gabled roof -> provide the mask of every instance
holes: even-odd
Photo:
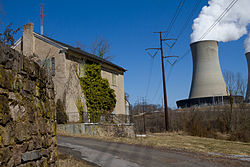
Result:
[[[93,54],[91,54],[87,52],[74,47],[61,42],[55,40],[46,36],[38,34],[34,32],[34,36],[50,44],[63,50],[70,51],[77,53],[83,56],[91,59],[97,61],[97,62],[106,64],[118,69],[124,72],[127,71],[127,70],[111,62],[97,56]],[[11,47],[14,48],[19,44],[21,43],[22,39],[22,37]]]

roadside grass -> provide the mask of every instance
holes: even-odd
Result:
[[[250,156],[250,143],[223,140],[208,138],[192,136],[187,135],[182,132],[175,132],[159,133],[149,134],[145,137],[128,138],[116,137],[98,136],[74,135],[67,133],[58,131],[57,134],[59,135],[79,137],[91,138],[111,142],[115,142],[147,146],[160,149],[183,149],[189,151],[196,152],[211,153],[209,152],[226,154],[241,155],[245,155]]]
[[[71,155],[65,154],[61,152],[60,151],[58,155],[59,157],[59,167],[95,167],[91,165],[84,161],[78,160],[72,157]]]

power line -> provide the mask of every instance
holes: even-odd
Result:
[[[228,12],[235,4],[238,0],[233,0],[221,14],[215,21],[207,30],[200,38],[199,40],[200,40],[204,39],[207,34],[217,25]],[[189,52],[189,48],[184,52],[183,56],[182,56],[177,60],[176,64],[182,60],[183,58],[187,56]]]
[[[228,12],[235,4],[238,0],[233,0],[229,5],[215,21],[201,37],[200,40],[201,40],[217,25]],[[181,0],[175,13],[174,16],[171,21],[168,27],[168,31],[169,30],[166,35],[167,36],[171,30],[173,25],[181,10],[185,1],[186,0]],[[193,17],[194,13],[198,7],[199,4],[201,0],[198,0],[195,5],[183,27],[177,37],[179,38],[184,31],[191,18]],[[172,67],[176,64],[182,60],[187,56],[189,52],[189,47],[184,53],[176,62]],[[153,99],[155,98],[155,97],[158,93],[159,87],[160,89],[160,83],[159,85]],[[171,72],[170,73],[171,75]],[[168,78],[169,80],[169,77]]]
[[[201,40],[215,27],[222,19],[228,12],[236,3],[238,0],[233,0],[229,5],[222,13],[215,21],[208,29],[200,38],[199,40]]]
[[[148,92],[150,85],[151,81],[151,77],[153,68],[153,63],[155,62],[151,61],[151,63],[150,67],[148,80],[146,90],[146,98],[148,93]],[[157,54],[159,50],[158,48],[150,48],[146,50],[147,52],[153,60],[154,60],[154,59]],[[150,52],[151,51],[153,52]]]
[[[167,31],[165,36],[167,36],[171,30],[175,22],[176,21],[178,16],[179,16],[181,10],[185,2],[185,0],[178,0],[178,6],[174,14],[174,15],[171,20],[167,28]],[[147,98],[148,91],[150,84],[152,69],[150,69],[150,74],[147,86],[146,92],[146,96]],[[155,55],[150,54],[150,56],[154,58],[154,56],[158,53],[153,54]],[[158,87],[156,93],[159,89],[159,87]],[[171,50],[171,47],[170,48]]]
[[[159,99],[159,94],[160,96],[159,92],[159,88],[160,90],[162,80],[160,80],[159,83],[158,83],[156,88],[157,88],[153,96],[152,95],[153,98],[151,99],[155,101],[153,102],[157,102]],[[167,72],[167,81],[166,79],[167,83],[168,83],[168,82],[173,70],[173,68],[170,68]]]
[[[157,88],[154,94],[152,99],[154,100],[158,94],[161,84],[162,80],[160,79],[158,83]]]
[[[199,6],[199,5],[201,2],[201,0],[196,0],[196,2],[193,8],[187,18],[185,23],[184,23],[182,28],[180,30],[177,36],[177,43],[178,41],[178,40],[182,34],[183,34],[185,30],[188,26],[194,15]],[[172,49],[172,48],[170,48],[169,52],[171,55]]]
[[[229,5],[216,20],[208,29],[201,37],[200,40],[201,40],[216,26],[223,18],[228,12],[235,4],[238,0],[233,0]],[[190,14],[188,19],[185,23],[185,24],[178,35],[177,38],[179,38],[184,31],[191,18],[193,17],[194,13],[198,7],[199,4],[201,0],[198,0],[196,4]],[[185,58],[190,52],[189,47],[180,58],[179,56],[179,58],[173,66],[171,66],[170,73],[170,74],[168,74],[167,82],[169,80],[171,73],[174,66],[176,64]],[[159,87],[160,89],[160,83],[154,96],[154,99],[158,93]],[[156,99],[158,100],[160,96]]]
[[[161,54],[161,59],[162,69],[162,73],[163,89],[164,97],[165,113],[165,123],[166,131],[168,131],[169,127],[168,115],[167,100],[166,83],[165,79],[165,75],[164,58],[174,57],[172,56],[164,56],[163,49],[163,41],[175,40],[176,39],[172,39],[162,38],[162,34],[167,33],[166,31],[161,31],[159,32],[153,32],[155,33],[159,33],[160,39],[160,47],[158,48],[147,48],[146,51],[149,50],[160,50]],[[173,43],[172,47],[174,45]]]
[[[174,15],[171,20],[170,23],[167,28],[167,32],[165,37],[167,37],[167,36],[170,32],[176,20],[180,13],[180,11],[181,11],[183,6],[185,2],[185,0],[181,0],[179,3]]]
[[[152,74],[152,72],[154,61],[154,57],[152,57],[153,61],[152,59],[151,61],[149,73],[149,77],[147,78],[149,78],[147,84],[146,93],[145,97],[147,97],[149,88],[150,87],[150,83]]]
[[[168,82],[173,70],[172,66],[173,68],[173,65],[171,65],[169,70],[168,71],[167,78],[167,82]]]
[[[180,58],[179,56],[179,58],[176,63],[177,64],[178,63],[185,58],[188,54],[190,50],[189,51],[189,47]]]
[[[177,41],[178,39],[183,33],[187,27],[189,23],[192,19],[194,15],[196,10],[198,9],[199,5],[201,2],[201,0],[196,0],[196,2],[187,19],[180,31],[178,35],[177,36]]]

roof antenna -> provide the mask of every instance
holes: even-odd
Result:
[[[46,15],[43,15],[43,4],[41,4],[40,19],[41,17],[41,35],[43,35],[43,17]]]

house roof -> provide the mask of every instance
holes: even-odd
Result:
[[[123,72],[127,71],[127,70],[111,62],[99,57],[95,55],[82,50],[66,44],[53,39],[46,36],[35,33],[36,34],[48,39],[63,46],[64,47],[68,48],[67,49],[80,54],[92,59],[97,60],[99,62],[104,63],[119,69],[120,70],[125,71]]]
[[[95,55],[79,49],[74,47],[58,41],[48,37],[34,32],[34,36],[40,39],[53,45],[62,49],[68,50],[79,54],[84,56],[85,57],[89,58],[93,60],[96,60],[97,62],[106,64],[118,69],[119,70],[123,71],[123,72],[127,71],[127,70],[111,62],[99,57]],[[14,48],[21,42],[22,38],[22,37],[14,44],[13,48]]]

